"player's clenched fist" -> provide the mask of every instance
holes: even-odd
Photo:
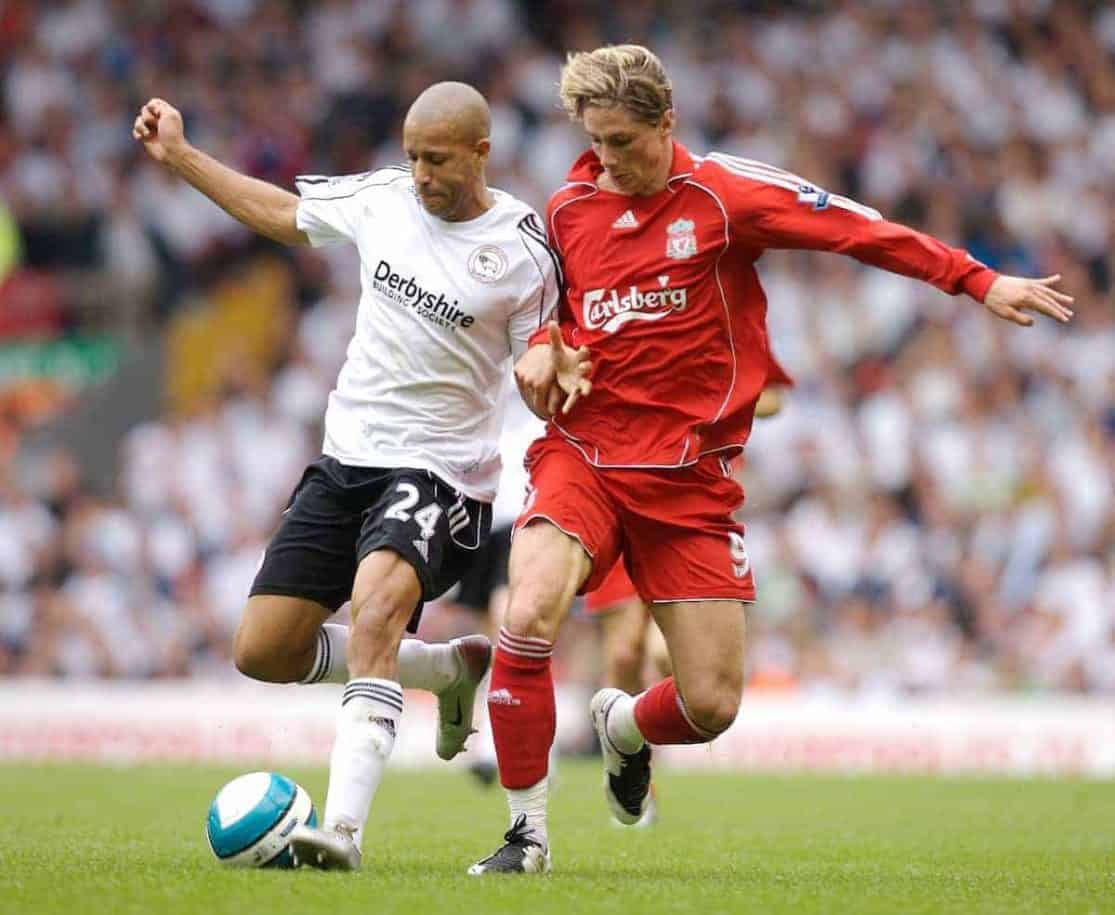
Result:
[[[161,163],[165,161],[185,146],[184,128],[181,113],[163,99],[153,98],[143,105],[133,124],[133,136],[144,144],[145,149],[152,158]]]

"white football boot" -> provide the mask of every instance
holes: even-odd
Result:
[[[591,700],[590,709],[593,724],[599,738],[604,760],[604,787],[606,800],[614,818],[623,825],[635,825],[645,815],[650,803],[651,761],[651,747],[645,742],[640,750],[632,754],[621,753],[613,744],[607,734],[606,722],[609,710],[618,699],[630,699],[627,693],[615,688],[604,688],[597,692]]]
[[[360,870],[362,855],[355,842],[353,832],[341,826],[325,829],[299,825],[291,833],[290,844],[295,867],[306,865],[325,870],[355,871]]]

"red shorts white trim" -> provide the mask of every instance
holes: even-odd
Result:
[[[524,510],[516,523],[517,530],[534,520],[546,520],[579,541],[592,560],[592,570],[580,593],[598,590],[622,556],[636,593],[648,602],[716,600],[754,601],[755,586],[741,526],[732,515],[743,502],[743,490],[715,454],[704,457],[692,466],[662,470],[596,468],[588,463],[578,450],[558,435],[547,435],[533,443],[526,457],[531,487]]]

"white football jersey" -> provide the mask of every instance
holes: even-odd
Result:
[[[473,220],[451,223],[428,213],[418,200],[409,168],[394,167],[354,176],[298,177],[297,225],[315,246],[346,240],[357,245],[361,263],[361,292],[354,333],[327,408],[323,451],[345,465],[369,467],[404,467],[430,470],[470,498],[491,502],[497,490],[500,466],[501,387],[508,373],[509,359],[525,351],[529,336],[545,322],[556,305],[561,284],[559,262],[546,243],[541,221],[531,208],[509,194],[491,188],[496,205]]]

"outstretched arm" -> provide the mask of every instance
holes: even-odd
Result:
[[[1060,276],[1037,279],[1002,276],[977,261],[961,249],[951,248],[932,236],[882,218],[877,211],[842,196],[822,190],[791,173],[756,162],[715,153],[708,157],[720,170],[718,174],[730,209],[733,231],[742,242],[758,251],[769,247],[823,250],[844,254],[871,265],[924,281],[949,294],[966,293],[985,305],[996,316],[1028,327],[1034,321],[1024,311],[1034,311],[1064,322],[1070,320],[1072,297],[1053,288]]]
[[[162,99],[153,98],[142,107],[134,122],[133,136],[142,143],[151,157],[205,195],[236,219],[256,232],[286,244],[308,244],[309,238],[297,226],[296,220],[299,196],[267,182],[241,174],[189,144],[185,137],[182,117],[179,111]]]

